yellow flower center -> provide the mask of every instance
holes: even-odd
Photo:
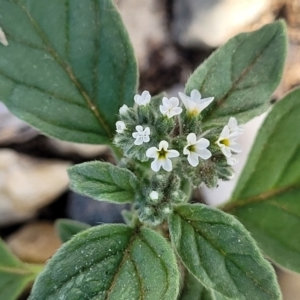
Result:
[[[166,157],[167,151],[163,148],[159,151],[158,152],[158,159],[165,159]]]
[[[186,148],[191,152],[195,152],[195,145],[190,145]]]
[[[200,112],[198,111],[200,110],[194,109],[189,111],[188,112],[188,116],[190,117],[194,117],[198,116]]]
[[[229,139],[222,139],[224,140],[220,140],[220,143],[226,146],[227,148],[230,144],[230,143]]]

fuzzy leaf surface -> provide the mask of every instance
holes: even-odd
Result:
[[[68,169],[68,173],[71,183],[71,188],[78,193],[91,197],[97,200],[118,203],[123,203],[132,202],[135,196],[137,183],[137,178],[133,173],[126,169],[118,167],[108,163],[97,161],[89,162],[76,165]]]
[[[37,280],[33,288],[30,300],[39,300],[43,299],[52,300],[62,299],[69,300],[89,300],[93,299],[102,300],[137,300],[141,299],[148,300],[158,299],[173,300],[177,298],[179,282],[179,274],[174,253],[165,239],[154,231],[146,228],[134,229],[124,225],[104,225],[95,227],[80,233],[68,242],[55,254]]]
[[[270,259],[286,268],[300,273],[300,231],[295,229],[300,227],[300,136],[299,132],[300,120],[300,89],[292,92],[274,106],[261,127],[253,147],[230,202],[223,209],[235,215],[246,227],[257,241],[259,246]]]
[[[11,300],[16,300],[29,283],[33,282],[34,278],[36,277],[36,273],[30,267],[30,266],[25,264],[20,261],[9,251],[4,242],[0,238],[0,299]]]
[[[206,289],[192,274],[187,271],[184,278],[184,285],[181,292],[179,299],[180,300],[192,300],[190,299],[197,300],[217,300],[214,295],[214,291]],[[222,299],[217,299],[220,300]]]
[[[78,221],[67,219],[57,219],[55,223],[56,230],[62,242],[66,242],[70,239],[75,235],[82,231],[87,229],[90,228],[90,225]]]
[[[203,98],[210,97],[215,97],[214,101],[202,112],[204,125],[207,128],[217,125],[224,126],[230,117],[236,117],[239,121],[243,123],[262,113],[267,109],[270,98],[280,81],[282,75],[286,54],[286,34],[284,22],[280,21],[275,23],[267,25],[257,31],[249,33],[242,33],[231,39],[216,51],[201,65],[194,72],[189,79],[186,85],[186,92],[188,96],[193,89],[197,89],[201,94]]]
[[[0,100],[4,102],[11,112],[48,135],[64,140],[90,144],[109,143],[115,131],[115,124],[119,107],[123,104],[132,105],[137,83],[137,68],[132,48],[126,31],[112,0],[63,0],[0,0],[0,25],[7,38],[8,46],[0,45]]]
[[[169,221],[171,237],[172,242],[186,268],[208,289],[212,289],[231,299],[245,300],[250,299],[279,300],[281,297],[274,271],[270,264],[264,259],[254,241],[242,225],[234,217],[219,210],[200,204],[185,204],[177,207],[171,216]]]

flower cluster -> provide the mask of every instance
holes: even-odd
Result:
[[[235,118],[231,117],[221,132],[218,138],[214,140],[205,138],[201,130],[201,112],[213,102],[214,98],[210,97],[202,99],[200,92],[196,90],[192,90],[189,96],[182,93],[178,93],[184,107],[180,107],[180,100],[176,97],[163,97],[160,105],[158,105],[157,100],[151,100],[151,96],[149,92],[145,91],[140,95],[135,95],[134,100],[136,104],[137,108],[130,108],[124,105],[119,109],[120,120],[116,122],[116,132],[115,143],[124,150],[125,156],[142,161],[146,161],[152,158],[151,169],[157,173],[161,168],[168,172],[172,171],[173,167],[172,159],[185,157],[190,166],[195,167],[199,166],[203,160],[208,160],[213,156],[212,151],[216,154],[216,149],[209,149],[212,143],[216,144],[221,152],[225,157],[228,165],[231,166],[237,163],[237,159],[232,155],[241,152],[241,147],[236,141],[242,130],[238,125]],[[180,120],[180,115],[184,116]]]
[[[214,98],[210,97],[202,99],[199,91],[193,89],[189,96],[179,92],[179,97],[152,97],[148,91],[144,91],[141,95],[134,95],[135,107],[124,105],[119,109],[119,119],[116,123],[116,134],[114,140],[115,144],[123,150],[125,158],[120,162],[121,166],[129,169],[135,173],[142,183],[134,201],[134,207],[140,220],[155,225],[160,224],[172,212],[174,204],[186,201],[190,192],[184,190],[184,186],[198,186],[202,181],[209,187],[215,187],[219,180],[229,180],[233,174],[232,166],[238,162],[234,155],[242,151],[237,139],[242,132],[235,118],[231,117],[228,122],[223,128],[217,127],[205,130],[202,113],[210,104],[214,105]]]

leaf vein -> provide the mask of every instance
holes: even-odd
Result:
[[[25,86],[26,87],[30,89],[34,89],[37,90],[42,93],[55,98],[59,100],[61,100],[73,105],[75,105],[84,109],[88,109],[87,108],[85,105],[75,102],[74,101],[70,99],[54,93],[46,90],[40,87],[34,85],[30,85],[24,82],[18,80],[4,73],[0,69],[0,76],[2,76],[7,79],[12,81],[13,82],[17,85]]]
[[[223,256],[225,261],[227,260],[230,261],[238,268],[250,279],[255,282],[257,282],[256,279],[246,272],[245,270],[241,269],[239,265],[233,260],[228,256],[226,252],[222,251],[222,249],[219,249],[219,248],[206,234],[196,227],[194,223],[196,221],[191,221],[184,218],[184,216],[180,215],[185,222],[194,228],[194,230],[211,244],[211,246],[215,249]],[[271,291],[265,290],[265,288],[260,285],[259,286],[259,281],[258,283],[258,287],[259,287],[267,293],[271,295],[273,295],[269,292]],[[252,257],[249,255],[244,255],[247,256]],[[232,254],[236,254],[234,253],[229,253]],[[232,279],[230,275],[231,281]],[[238,252],[237,255],[239,255]]]
[[[52,48],[47,36],[39,26],[38,24],[31,15],[25,6],[20,5],[16,0],[10,0],[14,3],[20,7],[24,12],[32,24],[38,34],[41,38],[43,42],[47,47],[48,52],[49,52],[67,74],[72,82],[74,83],[78,91],[79,91],[86,103],[97,119],[99,123],[105,131],[108,137],[112,137],[113,135],[105,119],[102,115],[98,108],[94,103],[80,82],[75,76],[70,65],[62,59],[56,51]]]
[[[264,52],[269,48],[273,41],[276,37],[276,33],[274,33],[274,34],[267,45],[257,54],[253,60],[250,65],[243,70],[238,78],[233,82],[231,87],[225,95],[217,101],[217,106],[220,107],[229,96],[235,91],[236,87],[252,69],[255,65],[256,63],[263,53]],[[208,116],[213,114],[214,111],[213,110],[209,111],[208,111],[204,118],[208,118]],[[239,43],[238,48],[240,45]]]
[[[118,275],[122,268],[126,260],[130,254],[131,249],[136,238],[138,234],[138,232],[135,232],[130,239],[126,248],[123,252],[123,257],[117,268],[115,273],[109,285],[110,286],[109,289],[106,290],[106,293],[105,300],[107,300],[109,299],[109,295],[112,291],[117,279]]]

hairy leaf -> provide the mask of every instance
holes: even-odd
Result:
[[[225,210],[237,216],[240,220],[252,234],[265,254],[275,262],[293,271],[300,272],[300,231],[295,229],[300,227],[300,136],[299,132],[300,118],[300,89],[292,92],[275,105],[263,124],[260,130],[247,162],[232,197],[231,202],[224,207]]]
[[[0,24],[9,43],[6,47],[0,44],[0,98],[15,115],[26,121],[46,134],[64,140],[85,143],[109,143],[115,131],[115,123],[119,107],[124,103],[131,105],[136,88],[137,78],[137,69],[131,45],[119,15],[112,0],[67,0],[63,1],[59,0],[0,0]]]
[[[169,220],[171,237],[172,242],[185,266],[206,288],[215,290],[228,298],[241,300],[256,299],[272,300],[281,299],[279,288],[278,288],[274,271],[268,262],[263,258],[251,236],[235,218],[219,210],[215,209],[199,204],[185,204],[177,207]]]
[[[215,295],[214,297],[214,292],[205,288],[192,274],[187,271],[184,278],[184,285],[180,295],[179,300],[216,300]]]
[[[141,299],[148,300],[159,299],[172,300],[177,298],[179,281],[179,275],[175,257],[169,245],[162,236],[147,228],[134,229],[124,225],[104,225],[94,227],[78,234],[61,248],[49,262],[45,270],[38,278],[33,288],[30,300],[39,300],[43,299],[52,300],[62,299],[69,300],[88,300],[93,299],[102,300],[137,300]]]
[[[116,203],[124,203],[133,201],[136,193],[137,180],[134,174],[129,171],[129,170],[117,167],[111,164],[98,161],[88,162],[76,165],[68,169],[68,173],[71,183],[71,187],[74,191],[93,198],[97,200],[106,201]]]
[[[0,299],[7,300],[14,300],[18,298],[22,292],[35,278],[40,269],[31,265],[24,264],[15,257],[7,248],[4,242],[0,238]]]
[[[234,37],[212,54],[190,77],[186,85],[186,93],[190,93],[194,89],[199,90],[203,97],[215,97],[215,100],[203,112],[203,121],[206,128],[215,125],[224,125],[230,117],[234,116],[241,122],[245,122],[262,113],[268,106],[268,102],[272,94],[279,83],[282,75],[286,52],[286,35],[284,23],[281,21],[268,25],[257,31],[249,33],[244,33]]]
[[[57,219],[55,223],[56,230],[62,242],[66,242],[70,239],[75,235],[82,231],[87,229],[90,228],[90,225],[77,221],[66,219]]]

